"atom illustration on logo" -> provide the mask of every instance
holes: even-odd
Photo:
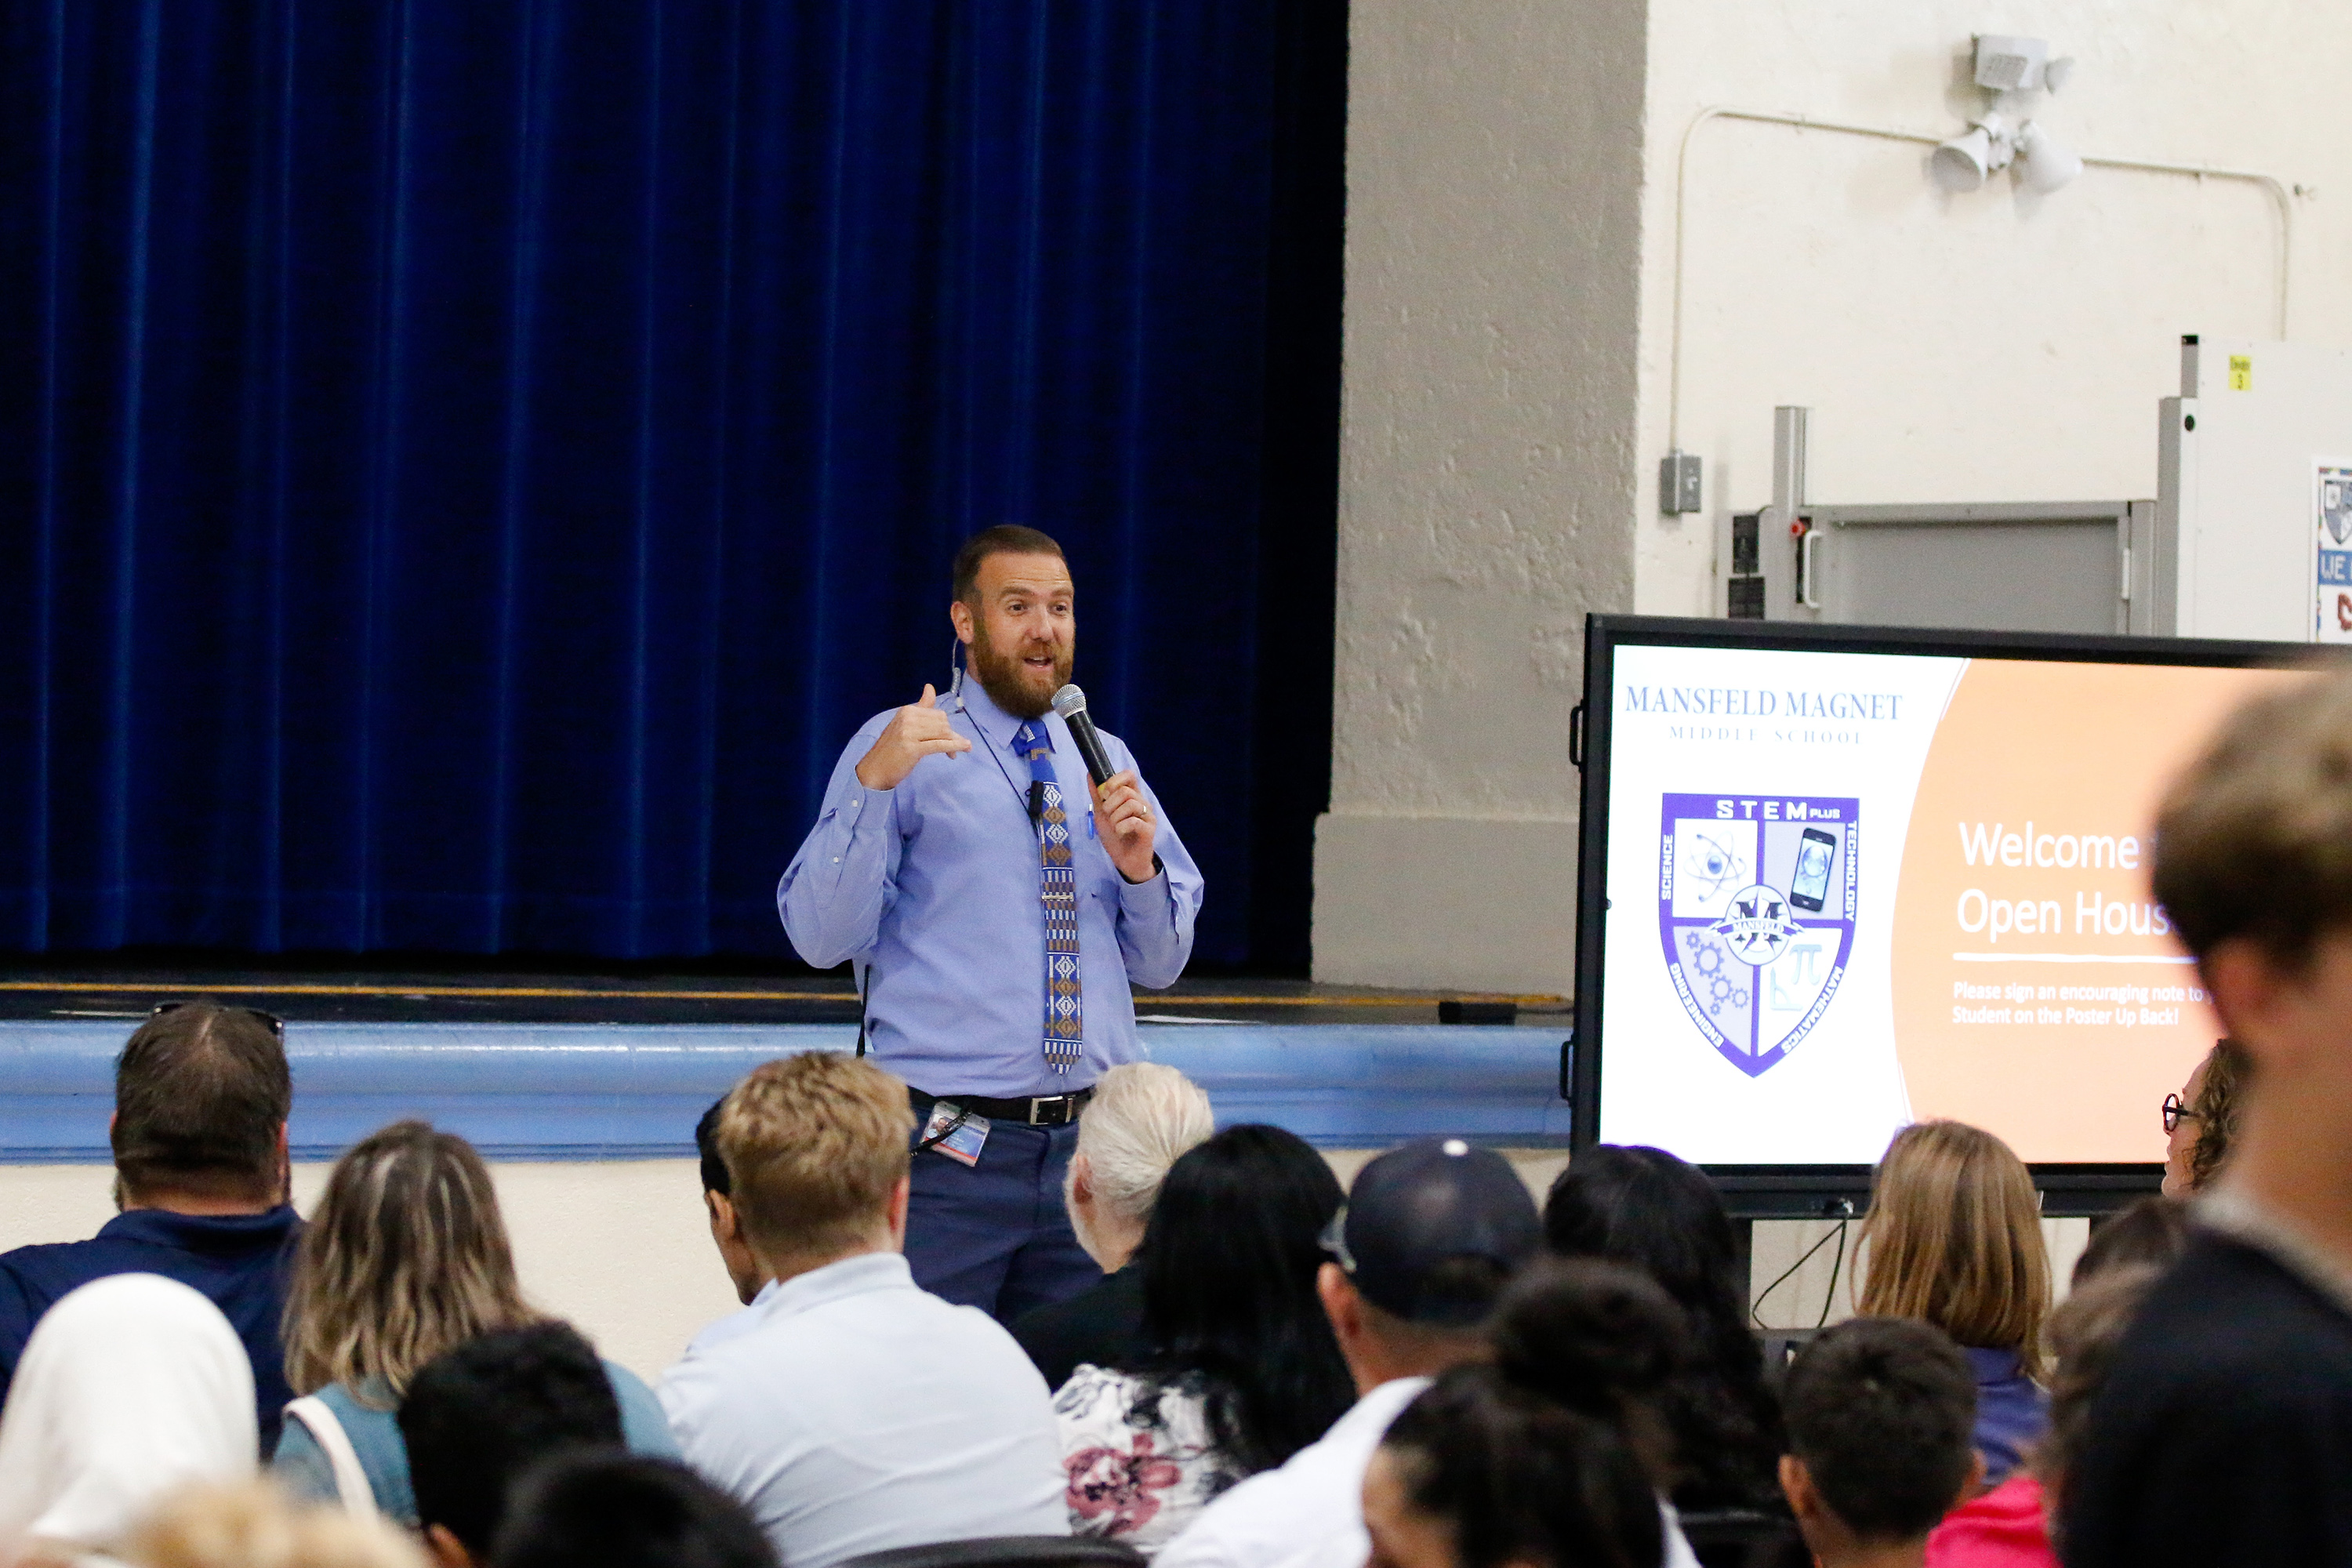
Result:
[[[1803,928],[1788,919],[1788,904],[1780,890],[1760,884],[1749,887],[1731,896],[1726,914],[1710,927],[1735,956],[1752,966],[1760,967],[1776,960]]]

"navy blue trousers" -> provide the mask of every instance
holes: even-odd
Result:
[[[914,1154],[905,1251],[916,1285],[956,1304],[975,1305],[1006,1324],[1033,1308],[1065,1300],[1102,1278],[1101,1271],[1079,1246],[1066,1212],[1063,1185],[1077,1141],[1078,1127],[1038,1128],[1000,1121],[992,1125],[975,1167],[932,1150]]]

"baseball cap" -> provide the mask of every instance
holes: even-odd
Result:
[[[1378,1156],[1360,1170],[1323,1241],[1368,1301],[1406,1321],[1451,1327],[1469,1327],[1484,1320],[1508,1277],[1537,1252],[1542,1237],[1538,1211],[1524,1184],[1503,1157],[1458,1139],[1428,1139],[1409,1143]],[[1492,1268],[1447,1268],[1457,1260],[1484,1261]]]

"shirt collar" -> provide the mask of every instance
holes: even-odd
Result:
[[[961,683],[960,700],[965,705],[966,715],[990,741],[1009,750],[1013,744],[1013,737],[1024,721],[1013,717],[998,705],[975,676],[967,672]],[[1056,717],[1050,711],[1034,721],[1051,740]]]
[[[754,1307],[761,1307],[764,1321],[773,1321],[803,1313],[841,1299],[877,1291],[916,1289],[903,1254],[892,1251],[856,1255],[821,1267],[782,1282],[771,1281],[755,1300]]]
[[[2219,1185],[2195,1200],[2192,1212],[2199,1225],[2261,1251],[2326,1298],[2340,1310],[2352,1315],[2352,1272],[2293,1223],[2235,1185],[2225,1176]]]
[[[133,1209],[119,1215],[100,1229],[100,1237],[167,1246],[188,1251],[223,1254],[273,1251],[284,1245],[299,1226],[299,1217],[290,1205],[279,1205],[263,1213],[218,1215],[188,1215],[163,1209]]]

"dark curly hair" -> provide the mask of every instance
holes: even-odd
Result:
[[[1780,1507],[1776,1464],[1784,1445],[1778,1405],[1764,1384],[1761,1352],[1748,1326],[1733,1224],[1711,1182],[1699,1170],[1666,1152],[1650,1147],[1600,1145],[1579,1155],[1553,1183],[1543,1215],[1548,1246],[1556,1256],[1607,1258],[1637,1268],[1663,1288],[1689,1324],[1690,1352],[1659,1402],[1682,1462],[1672,1500],[1682,1508]]]

